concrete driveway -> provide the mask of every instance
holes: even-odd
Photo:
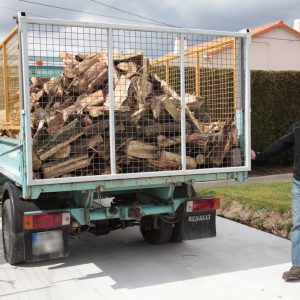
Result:
[[[137,228],[132,228],[125,231],[116,231],[107,236],[96,237],[89,234],[83,235],[81,239],[71,241],[70,256],[64,259],[22,265],[17,267],[11,266],[4,261],[2,243],[0,243],[0,299],[53,299],[57,300],[62,299],[141,299],[145,300],[168,299],[232,299],[249,299],[253,300],[264,299],[300,299],[300,282],[286,283],[281,278],[281,274],[290,267],[290,242],[286,240],[222,218],[217,218],[218,237],[214,238],[190,241],[179,244],[172,244],[153,246],[145,243]]]

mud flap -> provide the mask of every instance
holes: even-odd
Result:
[[[190,240],[203,238],[214,237],[216,236],[216,211],[214,210],[212,211],[198,212],[184,213],[182,220],[182,228],[183,240]]]

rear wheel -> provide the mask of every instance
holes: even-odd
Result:
[[[143,236],[146,241],[152,244],[161,244],[169,242],[172,235],[173,229],[173,224],[164,222],[157,216],[146,216],[142,218],[141,223],[141,232]]]
[[[183,241],[182,228],[182,221],[184,210],[183,205],[181,205],[178,209],[176,213],[176,219],[172,230],[172,234],[169,241],[171,242],[178,243],[182,242]]]
[[[14,224],[17,220],[13,219],[12,214],[12,203],[10,199],[5,199],[2,210],[2,232],[4,251],[4,255],[7,262],[11,264],[16,264],[24,262],[24,237],[22,233],[15,232],[14,228]]]

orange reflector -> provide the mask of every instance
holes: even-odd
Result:
[[[219,209],[220,207],[220,198],[215,198],[214,201],[214,209]]]
[[[24,215],[23,218],[23,228],[24,230],[28,230],[33,229],[33,215]]]
[[[36,66],[43,66],[43,61],[41,60],[37,60],[36,62]]]

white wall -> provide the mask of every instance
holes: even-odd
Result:
[[[300,37],[285,30],[281,28],[276,28],[276,29],[261,35],[258,37],[253,37],[251,47],[251,69],[256,70],[272,70],[276,71],[283,70],[300,70]]]

